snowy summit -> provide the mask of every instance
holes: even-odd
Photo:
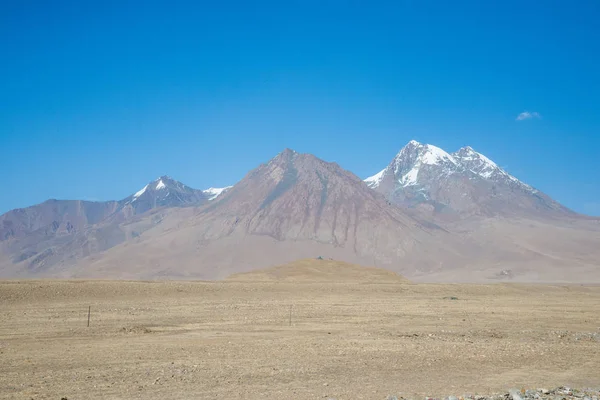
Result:
[[[203,191],[208,197],[209,202],[210,201],[215,199],[219,196],[224,192],[231,188],[233,186],[226,186],[228,187],[220,188],[212,188],[212,187]]]
[[[395,176],[400,184],[405,187],[419,184],[419,176],[422,169],[428,166],[437,166],[441,167],[443,173],[449,173],[456,168],[457,162],[452,155],[440,148],[429,144],[422,144],[412,139],[407,145],[402,148],[388,167],[376,174],[364,180],[367,185],[372,188],[377,188],[385,177],[391,174]]]
[[[533,190],[530,186],[523,183],[502,169],[494,162],[483,154],[477,152],[469,146],[464,147],[456,152],[451,154],[436,146],[429,144],[422,144],[412,139],[408,144],[401,149],[390,165],[376,174],[363,180],[370,188],[377,188],[385,177],[391,174],[400,186],[407,187],[421,184],[421,174],[427,175],[425,182],[430,180],[432,176],[441,177],[451,174],[462,173],[469,171],[487,180],[496,181],[509,181],[527,190]]]

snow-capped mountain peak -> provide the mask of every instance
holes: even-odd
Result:
[[[403,147],[397,155],[396,158],[404,157],[416,154],[421,162],[425,164],[435,165],[441,162],[448,161],[455,163],[455,161],[451,155],[439,147],[429,144],[422,144],[415,140],[411,140],[408,144]]]
[[[216,193],[210,195],[201,190],[194,189],[168,176],[164,175],[157,178],[146,185],[140,190],[134,194],[121,201],[124,206],[129,206],[135,210],[135,213],[142,213],[154,208],[163,207],[176,207],[195,206],[205,204],[208,200],[216,197]]]
[[[429,144],[422,144],[415,140],[411,140],[408,144],[404,146],[387,167],[376,174],[365,179],[365,183],[373,189],[379,187],[384,178],[390,175],[395,176],[394,180],[403,187],[419,185],[433,178],[437,179],[455,173],[472,173],[486,180],[497,182],[506,181],[518,185],[527,190],[534,191],[530,186],[523,183],[502,169],[493,161],[484,155],[476,151],[471,146],[466,146],[451,154],[436,146]],[[424,174],[429,175],[425,180],[419,178],[423,169],[429,170]]]
[[[208,200],[210,201],[215,199],[233,186],[226,186],[228,187],[218,188],[211,188],[204,190],[203,191],[204,194],[208,196]]]
[[[387,167],[363,181],[371,188],[386,195],[390,200],[403,205],[432,207],[436,210],[452,210],[466,215],[479,212],[491,214],[504,212],[510,213],[517,209],[533,211],[559,209],[560,205],[537,190],[519,180],[504,170],[492,160],[468,146],[462,148],[451,154],[436,146],[412,140],[402,148]]]
[[[162,176],[146,185],[132,196],[130,202],[134,202],[143,195],[149,191],[162,190],[168,189],[168,184],[170,187],[173,182],[179,185],[184,186],[178,182],[174,181],[167,176]]]
[[[165,189],[166,187],[165,183],[161,180],[163,179],[159,179],[158,183],[157,183],[155,188],[156,190]]]
[[[146,185],[137,192],[123,201],[126,204],[131,204],[140,207],[136,204],[142,202],[148,204],[143,207],[145,209],[149,207],[152,208],[164,205],[170,206],[193,205],[201,204],[215,199],[231,188],[230,186],[219,188],[212,187],[205,190],[200,190],[194,189],[168,176],[164,175],[159,177]]]
[[[429,144],[422,144],[412,139],[397,155],[392,163],[393,167],[393,172],[401,185],[405,187],[419,184],[419,176],[423,168],[429,169],[435,166],[441,168],[440,172],[443,174],[449,173],[456,168],[457,163],[453,156],[440,148]]]
[[[442,149],[436,146],[428,144],[422,144],[415,140],[411,140],[407,145],[402,148],[388,167],[376,174],[364,180],[367,185],[372,188],[377,188],[386,176],[393,174],[402,186],[410,186],[419,184],[419,176],[421,169],[425,166],[440,166],[444,172],[449,173],[452,169],[456,168],[457,162],[454,157]]]
[[[424,164],[432,165],[436,165],[445,162],[450,162],[456,165],[456,162],[451,155],[440,148],[429,144],[427,144],[422,146],[423,150],[419,157],[419,161]]]

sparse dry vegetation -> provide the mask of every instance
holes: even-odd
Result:
[[[0,397],[7,399],[129,399],[133,398],[204,399],[229,398],[258,399],[386,399],[388,395],[407,396],[490,393],[516,387],[598,386],[600,366],[600,288],[591,286],[491,285],[442,285],[410,284],[392,277],[373,283],[352,282],[335,283],[317,280],[256,282],[265,276],[263,270],[258,280],[218,282],[10,281],[0,282]],[[88,305],[92,307],[90,328],[86,328]],[[292,323],[289,327],[290,304],[292,308]]]

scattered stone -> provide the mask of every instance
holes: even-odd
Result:
[[[510,398],[511,396],[512,400],[523,400],[521,396],[521,392],[517,389],[514,388],[509,390]]]
[[[599,400],[600,394],[600,389],[583,389],[579,390],[564,386],[551,390],[540,388],[536,390],[530,389],[520,389],[512,388],[506,393],[494,394],[485,396],[481,395],[470,395],[466,394],[460,397],[452,396],[445,397],[444,400]],[[399,400],[394,396],[388,396],[387,400]],[[439,400],[436,398],[427,396],[424,400]],[[400,400],[408,400],[401,397]]]

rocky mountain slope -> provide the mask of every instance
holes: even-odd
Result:
[[[600,220],[577,215],[533,188],[517,180],[484,156],[467,147],[451,155],[434,146],[411,142],[397,155],[389,166],[365,182],[339,165],[288,149],[251,171],[232,188],[195,190],[163,176],[122,201],[98,204],[53,202],[11,212],[0,217],[4,240],[0,240],[0,277],[81,277],[135,279],[175,278],[180,279],[221,279],[232,274],[278,265],[300,259],[317,257],[385,268],[414,280],[465,281],[505,280],[566,282],[571,281],[600,282]]]
[[[98,223],[119,209],[119,202],[114,201],[102,202],[94,202],[74,200],[49,200],[38,205],[22,209],[16,209],[0,216],[0,241],[23,238],[29,235],[42,236],[67,235],[84,229],[88,226]]]
[[[208,279],[223,278],[233,273],[322,255],[349,262],[400,268],[425,269],[444,267],[452,260],[464,260],[457,250],[461,243],[438,226],[410,215],[386,201],[383,196],[370,189],[356,176],[334,163],[328,163],[308,154],[300,154],[288,149],[271,160],[255,169],[215,202],[197,210],[195,216],[183,219],[178,212],[168,214],[160,225],[146,232],[141,240],[98,256],[89,268],[110,274],[116,260],[126,260],[133,270],[153,275],[197,276]],[[426,242],[433,247],[426,252]]]
[[[50,200],[34,206],[13,210],[0,216],[0,265],[17,264],[23,269],[31,273],[38,273],[53,265],[72,265],[82,258],[108,249],[129,239],[135,238],[143,231],[159,221],[162,213],[171,208],[194,206],[200,206],[214,200],[229,188],[218,189],[212,188],[205,191],[193,189],[164,175],[151,182],[134,194],[120,201],[95,202],[72,200]]]
[[[369,187],[383,194],[391,201],[397,204],[429,211],[433,216],[470,217],[474,215],[488,216],[499,215],[507,216],[548,217],[575,216],[573,212],[538,190],[526,184],[509,174],[488,158],[469,147],[465,147],[451,154],[433,145],[410,141],[382,171],[364,180]]]

